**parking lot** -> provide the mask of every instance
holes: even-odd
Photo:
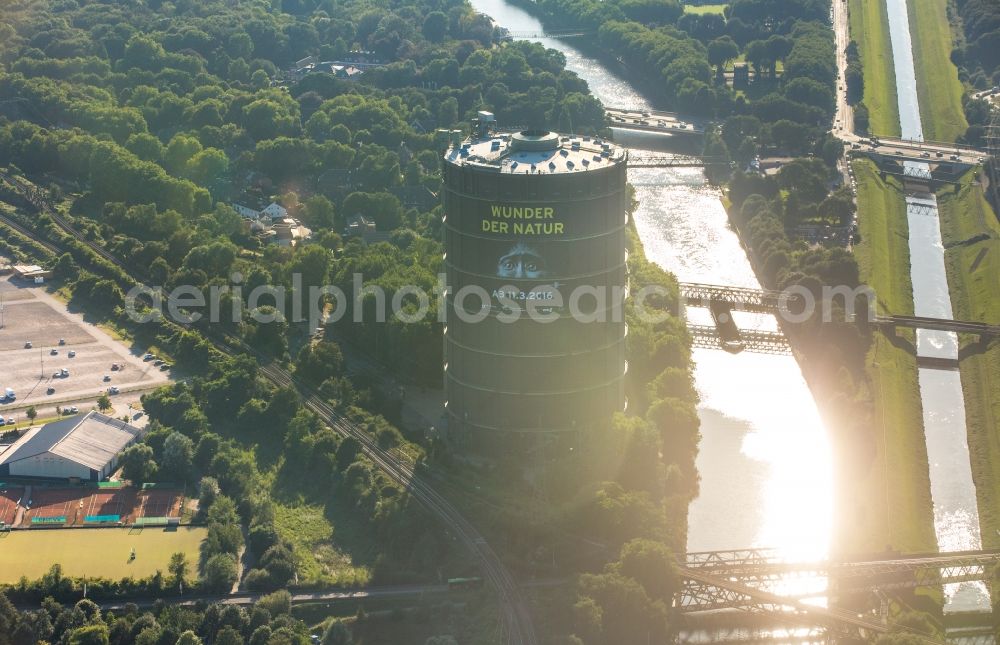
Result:
[[[35,405],[41,417],[45,415],[42,409],[65,403],[95,401],[112,386],[118,388],[122,395],[150,389],[169,381],[169,373],[148,362],[144,362],[139,351],[133,351],[94,325],[86,322],[81,314],[69,312],[65,304],[50,295],[40,286],[30,285],[3,275],[0,279],[0,296],[3,308],[3,327],[0,331],[0,388],[13,388],[17,399],[0,404],[0,415],[7,417],[14,413],[20,418],[27,406]],[[55,376],[63,369],[67,370],[68,376]],[[116,363],[121,369],[112,369]]]

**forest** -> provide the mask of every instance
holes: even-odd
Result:
[[[463,129],[478,109],[490,109],[501,123],[597,134],[604,126],[604,110],[559,54],[532,43],[506,42],[488,20],[457,0],[400,2],[190,1],[132,3],[47,0],[4,3],[0,29],[0,167],[66,218],[85,238],[124,262],[124,271],[72,237],[22,195],[5,187],[0,194],[21,226],[66,251],[57,255],[12,229],[3,228],[0,253],[52,266],[55,286],[69,295],[71,304],[173,361],[186,378],[143,397],[151,432],[121,457],[126,476],[134,482],[187,481],[208,534],[198,562],[179,562],[148,580],[67,579],[56,566],[40,580],[22,580],[3,591],[12,602],[41,608],[14,614],[0,601],[0,618],[13,634],[65,643],[304,643],[304,626],[262,601],[250,611],[161,608],[101,615],[90,602],[74,605],[85,585],[94,601],[176,593],[225,591],[239,578],[238,556],[245,549],[255,556],[241,583],[252,591],[432,581],[442,571],[475,574],[467,557],[402,488],[379,470],[354,439],[345,439],[303,406],[297,390],[271,385],[259,372],[260,363],[279,362],[386,449],[402,451],[446,489],[475,476],[484,482],[481,494],[454,497],[490,539],[508,545],[504,558],[522,574],[572,576],[570,589],[539,598],[541,630],[553,642],[619,643],[669,631],[673,551],[683,549],[687,503],[696,493],[697,420],[686,331],[676,319],[650,326],[630,311],[633,411],[608,422],[608,432],[590,439],[581,454],[549,464],[564,476],[551,491],[553,511],[540,515],[520,500],[539,493],[508,464],[491,469],[454,460],[440,440],[402,427],[398,394],[372,375],[350,371],[346,345],[410,384],[440,386],[441,326],[434,320],[404,325],[397,320],[330,325],[319,339],[306,324],[277,315],[276,301],[227,322],[180,325],[161,318],[136,326],[124,312],[125,294],[139,282],[167,287],[187,284],[206,294],[239,278],[245,293],[263,283],[284,287],[289,302],[311,286],[334,284],[348,292],[355,272],[390,296],[404,285],[433,286],[441,263],[441,213],[433,194],[440,186],[438,129]],[[260,235],[233,205],[261,207],[273,200],[313,232],[296,245],[276,245]],[[475,643],[487,637],[497,616],[490,599],[481,613],[462,616],[453,629]],[[674,278],[644,261],[638,246],[633,249],[633,284],[663,284],[677,308]],[[354,79],[300,66],[301,62],[376,60]],[[371,244],[351,235],[349,225],[360,217],[374,223],[381,238]],[[600,538],[600,550],[578,550],[580,535]],[[351,636],[342,624],[324,635],[333,644]],[[251,350],[228,355],[217,350],[218,339]],[[274,315],[275,323],[259,323],[251,313]],[[240,296],[224,295],[223,309]]]

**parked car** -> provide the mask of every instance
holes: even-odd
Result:
[[[65,339],[61,338],[60,338],[58,342],[59,346],[64,346],[66,343]]]
[[[24,345],[24,348],[29,349],[31,349],[33,346],[31,341],[26,341]]]
[[[72,350],[71,349],[68,353],[68,357],[70,358],[74,358],[76,356],[76,352]]]
[[[58,349],[54,348],[53,347],[50,351],[50,355],[58,355]]]
[[[147,353],[143,356],[143,360],[146,361],[155,360],[157,356],[151,353]]]
[[[48,387],[46,391],[47,396],[48,395],[51,395],[55,393],[55,391],[56,391],[54,387]]]
[[[12,417],[11,417],[6,420],[6,425],[14,425],[15,423],[15,419]]]
[[[153,362],[154,366],[162,366],[164,363],[164,361],[160,359],[158,359]]]
[[[106,382],[110,382],[111,380],[111,376],[106,374],[103,377],[103,381]]]
[[[111,366],[111,370],[113,371],[117,371],[119,370],[119,366],[117,363],[113,363]]]
[[[77,406],[71,406],[69,409],[72,414],[75,414],[79,412],[79,410]]]
[[[108,389],[108,393],[113,395],[118,394],[121,392],[117,386],[112,386]]]

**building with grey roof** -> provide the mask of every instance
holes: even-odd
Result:
[[[116,469],[120,454],[140,436],[140,430],[123,421],[92,411],[85,414],[62,419],[26,433],[0,455],[0,477],[27,477],[53,479],[74,479],[94,481],[103,481]]]

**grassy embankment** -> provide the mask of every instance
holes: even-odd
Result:
[[[913,332],[900,330],[895,338],[876,331],[867,358],[867,367],[874,407],[872,426],[876,453],[869,469],[859,468],[845,484],[841,524],[840,546],[845,552],[866,553],[883,550],[888,546],[903,552],[936,550],[927,458]],[[868,161],[855,161],[853,165],[858,185],[859,225],[862,241],[855,249],[863,280],[876,291],[880,313],[913,314],[913,304],[905,201],[899,184],[892,179],[882,180],[874,164]]]
[[[968,126],[961,101],[963,91],[956,66],[951,62],[952,36],[946,10],[947,0],[907,0],[916,80],[924,138],[930,141],[953,142],[967,130]]]
[[[939,208],[942,236],[945,247],[945,259],[954,316],[958,319],[1000,323],[1000,223],[970,171],[963,179],[959,191],[949,186],[938,191]],[[962,335],[961,340],[962,351],[960,363],[972,473],[977,491],[982,539],[986,548],[1000,548],[1000,400],[1000,342],[994,341],[988,348],[978,345],[978,338]]]
[[[849,0],[851,38],[857,42],[863,67],[864,85],[864,103],[869,110],[870,130],[873,134],[884,136],[900,136],[900,127],[893,60],[885,0]]]

